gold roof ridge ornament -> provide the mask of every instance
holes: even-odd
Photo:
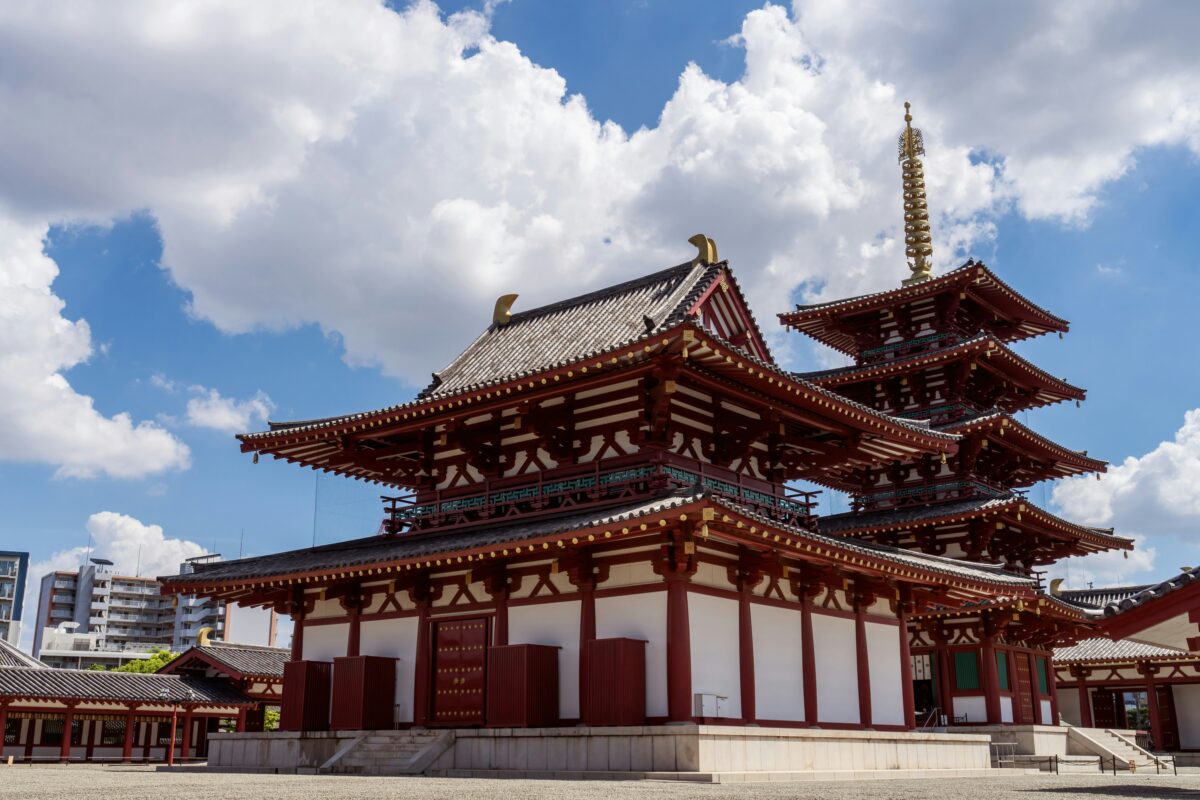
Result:
[[[688,239],[689,243],[697,247],[698,253],[692,264],[703,264],[707,265],[719,262],[717,247],[714,240],[701,233],[694,235]]]
[[[922,131],[911,126],[910,102],[904,102],[906,127],[899,137],[898,150],[898,159],[902,172],[906,258],[912,274],[901,282],[903,286],[929,280],[932,276],[932,246],[923,165],[920,156],[925,154]]]
[[[493,324],[497,326],[503,326],[508,324],[511,319],[511,308],[515,302],[519,295],[514,293],[500,296],[496,301],[493,313]]]
[[[203,627],[199,629],[197,637],[197,643],[199,647],[208,647],[210,643],[210,636],[214,629],[211,627]]]

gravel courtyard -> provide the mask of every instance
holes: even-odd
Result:
[[[946,779],[852,782],[703,785],[662,782],[591,782],[405,778],[373,778],[210,774],[198,773],[164,774],[141,769],[70,767],[0,767],[0,797],[24,800],[150,800],[181,798],[188,800],[310,800],[466,800],[502,797],[523,800],[622,800],[626,798],[713,798],[819,798],[823,800],[905,800],[909,798],[970,798],[974,800],[1034,800],[1041,798],[1200,798],[1200,776],[1152,777],[1062,775],[1057,777],[1015,776],[957,781]]]

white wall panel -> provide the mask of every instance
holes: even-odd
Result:
[[[306,626],[304,632],[302,656],[304,660],[319,661],[331,661],[335,657],[346,656],[349,627],[347,623]]]
[[[985,724],[987,719],[986,702],[984,696],[975,696],[971,697],[953,697],[953,715],[958,716],[966,716],[968,722],[975,724]]]
[[[415,670],[418,629],[418,617],[408,617],[395,619],[361,622],[360,643],[360,654],[382,656],[398,659],[396,669],[395,719],[400,722],[412,722],[415,691]]]
[[[1187,749],[1200,748],[1200,684],[1182,684],[1172,686],[1180,738],[1180,747]]]
[[[551,645],[560,647],[558,658],[559,670],[559,715],[563,718],[576,720],[579,716],[579,667],[580,651],[579,638],[581,603],[576,600],[509,607],[509,643],[514,644],[530,644]]]
[[[1059,692],[1059,711],[1065,721],[1072,725],[1081,726],[1081,716],[1079,704],[1078,691],[1075,687],[1065,688],[1060,687]]]
[[[804,717],[801,623],[801,614],[799,610],[753,603],[751,609],[754,649],[756,716],[763,719],[803,721]]]
[[[1000,697],[1000,703],[1001,723],[1013,723],[1013,699],[1010,697]]]
[[[622,637],[646,640],[646,665],[647,715],[653,717],[667,716],[666,627],[666,590],[621,596],[597,598],[596,603],[597,638]]]
[[[870,670],[871,710],[872,724],[904,725],[903,692],[900,653],[899,626],[868,622],[865,626]]]
[[[1052,725],[1057,723],[1053,720],[1052,705],[1051,700],[1040,700],[1040,722],[1044,725]]]
[[[740,662],[738,608],[738,600],[688,592],[693,695],[700,694],[724,696],[719,705],[719,716],[737,718],[741,716],[740,683]]]
[[[813,613],[812,618],[814,642],[819,721],[825,722],[860,723],[857,677],[858,673],[854,620],[835,616]]]

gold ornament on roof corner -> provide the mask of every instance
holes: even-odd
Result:
[[[716,244],[712,239],[703,234],[696,234],[688,239],[689,243],[697,247],[698,253],[693,263],[706,264],[713,264],[719,261]]]
[[[898,160],[902,168],[906,255],[912,275],[901,282],[904,286],[931,279],[932,275],[932,248],[929,217],[922,160],[918,157],[925,154],[922,131],[911,126],[910,102],[904,102],[906,128],[899,137],[898,150]]]

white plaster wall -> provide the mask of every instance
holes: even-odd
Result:
[[[1052,706],[1051,700],[1040,700],[1040,723],[1046,725],[1053,725],[1057,722],[1053,719]]]
[[[854,620],[845,618],[813,613],[812,617],[819,722],[859,723],[860,719],[858,702],[857,661]]]
[[[763,719],[803,721],[804,717],[802,658],[801,617],[799,610],[752,603],[751,610],[754,651],[756,716]]]
[[[665,717],[667,712],[666,631],[666,591],[630,595],[596,598],[596,629],[598,638],[623,637],[646,640],[646,667],[647,715],[653,717]]]
[[[345,656],[348,642],[349,625],[344,623],[334,624],[306,626],[304,630],[302,656],[304,660],[317,661],[330,661],[335,657]]]
[[[608,579],[603,583],[602,588],[613,588],[625,586],[661,582],[661,578],[653,572],[653,568],[649,563],[641,562],[611,565]]]
[[[1074,687],[1066,688],[1059,687],[1059,710],[1061,715],[1065,721],[1073,725],[1077,726],[1081,725],[1081,714],[1079,704],[1078,690]]]
[[[1195,748],[1200,748],[1200,684],[1181,684],[1172,686],[1181,747],[1186,749]]]
[[[723,696],[719,706],[719,716],[737,718],[741,716],[740,683],[740,662],[738,608],[737,600],[690,592],[688,596],[693,694],[707,694]]]
[[[725,567],[709,563],[702,563],[698,565],[696,573],[691,581],[698,584],[711,586],[723,589],[733,589],[734,585],[728,580],[728,573]]]
[[[407,617],[395,619],[362,622],[360,634],[360,654],[365,655],[383,656],[397,659],[396,668],[395,719],[399,722],[412,722],[415,684],[416,643],[418,632],[418,617]]]
[[[970,697],[953,697],[953,710],[954,716],[966,715],[968,723],[981,724],[986,722],[987,717],[985,697],[981,696],[974,696]]]
[[[560,647],[558,656],[559,676],[559,716],[566,719],[577,719],[579,715],[579,667],[580,651],[579,638],[581,603],[576,600],[523,606],[513,606],[509,608],[509,643],[514,644],[528,644],[551,645]]]
[[[871,715],[873,724],[901,725],[905,724],[899,635],[899,626],[867,622],[866,630],[871,696]]]
[[[1001,722],[1006,723],[1013,723],[1013,701],[1011,697],[1001,697],[1000,700]]]

